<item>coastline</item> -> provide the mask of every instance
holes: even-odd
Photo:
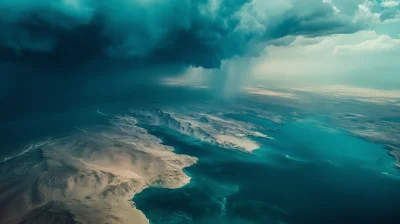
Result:
[[[112,122],[111,127],[103,127],[99,126],[74,133],[64,138],[55,140],[48,144],[44,144],[39,147],[13,159],[13,163],[1,163],[2,168],[9,171],[0,177],[0,187],[6,187],[6,178],[15,178],[15,190],[11,191],[1,192],[0,197],[4,198],[3,202],[6,206],[0,211],[0,222],[18,223],[23,221],[48,220],[52,218],[49,214],[54,210],[67,215],[60,218],[83,223],[122,223],[146,224],[150,223],[141,210],[137,209],[132,197],[150,186],[158,186],[172,189],[181,187],[190,182],[190,177],[186,175],[183,169],[196,163],[197,159],[189,156],[174,153],[172,148],[161,144],[161,140],[150,134],[144,129],[118,119]]]

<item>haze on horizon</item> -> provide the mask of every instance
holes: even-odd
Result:
[[[27,109],[25,104],[38,105],[44,102],[70,101],[74,98],[80,99],[115,95],[142,86],[141,91],[150,93],[161,84],[176,84],[212,88],[216,95],[229,96],[244,87],[264,85],[276,87],[316,87],[336,85],[362,88],[396,90],[400,85],[399,69],[400,49],[400,5],[398,0],[284,0],[280,1],[250,0],[117,0],[112,2],[100,0],[51,0],[28,1],[1,0],[0,5],[0,67],[2,71],[0,77],[0,98],[3,103],[14,105],[20,112]],[[2,111],[8,115],[16,111]]]

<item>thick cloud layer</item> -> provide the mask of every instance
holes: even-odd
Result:
[[[338,33],[346,33],[358,31],[363,24],[352,19],[352,15],[338,14],[337,8],[333,7],[330,1],[312,0],[286,0],[282,1],[260,0],[118,0],[111,1],[101,0],[39,0],[35,1],[25,0],[1,0],[0,5],[0,58],[5,61],[50,62],[54,65],[76,63],[83,64],[89,61],[116,60],[132,65],[179,64],[215,68],[220,66],[222,60],[231,58],[236,55],[256,54],[263,49],[263,42],[289,35],[298,35],[317,36]]]
[[[364,0],[349,1],[337,0],[148,0],[0,0],[0,105],[4,108],[0,113],[6,117],[23,115],[28,111],[43,110],[48,111],[50,107],[66,107],[70,104],[86,104],[95,101],[113,101],[122,97],[145,97],[150,94],[155,79],[181,73],[189,67],[199,67],[206,69],[219,69],[231,80],[242,80],[231,74],[231,69],[220,68],[224,62],[237,57],[254,57],[263,52],[266,45],[289,45],[299,35],[310,37],[324,36],[341,33],[353,33],[369,25],[370,13],[369,8],[360,14],[359,4]],[[216,78],[219,87],[225,78]],[[137,95],[139,87],[144,91]]]

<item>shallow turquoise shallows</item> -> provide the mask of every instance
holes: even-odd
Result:
[[[297,120],[284,125],[279,125],[268,121],[262,122],[261,118],[247,117],[249,122],[258,124],[275,131],[262,131],[276,139],[257,139],[263,146],[252,154],[217,147],[162,127],[146,126],[149,132],[163,139],[164,144],[173,146],[177,153],[190,155],[199,158],[198,164],[184,170],[192,177],[190,184],[178,189],[149,188],[138,194],[133,199],[137,206],[153,224],[217,223],[219,224],[276,223],[390,223],[400,219],[400,213],[392,208],[400,208],[400,172],[391,165],[394,161],[382,146],[365,141],[340,130],[329,127],[317,118]],[[232,118],[243,121],[246,117],[228,115]]]

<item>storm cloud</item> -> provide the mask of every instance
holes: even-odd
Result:
[[[154,80],[179,74],[189,68],[214,69],[223,71],[232,71],[222,68],[224,62],[238,58],[257,57],[270,44],[288,45],[293,41],[295,36],[315,37],[346,33],[353,33],[368,27],[370,23],[367,17],[357,15],[357,3],[348,8],[343,1],[317,0],[283,0],[279,1],[265,0],[112,0],[0,0],[0,101],[4,109],[0,113],[5,113],[4,117],[22,115],[27,111],[36,110],[45,110],[49,107],[91,102],[98,99],[114,101],[110,98],[135,90],[135,96],[148,96],[153,88]],[[229,75],[231,80],[243,80]],[[219,83],[226,78],[216,78]],[[139,87],[143,90],[137,95]]]
[[[1,60],[6,61],[50,62],[57,65],[83,63],[90,61],[115,60],[121,63],[125,62],[131,65],[176,64],[191,65],[196,67],[217,68],[221,65],[221,61],[236,56],[242,56],[248,54],[256,54],[263,49],[264,42],[290,35],[318,36],[339,33],[350,33],[361,29],[363,24],[352,21],[351,15],[339,14],[332,5],[320,0],[310,0],[306,1],[294,0],[277,1],[243,0],[119,0],[112,1],[98,0],[40,0],[36,1],[22,0],[1,0],[0,5],[0,47]]]

